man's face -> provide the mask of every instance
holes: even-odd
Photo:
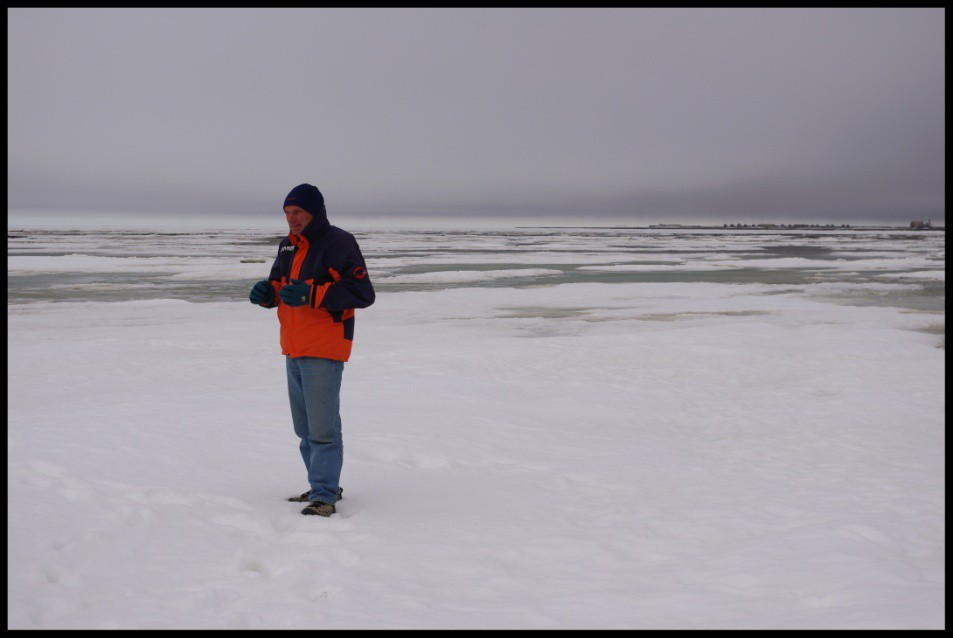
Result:
[[[295,205],[289,205],[284,208],[288,225],[291,232],[296,235],[300,235],[303,230],[311,221],[313,217],[309,212]]]

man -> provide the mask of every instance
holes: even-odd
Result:
[[[284,201],[284,211],[290,232],[281,242],[268,279],[256,282],[249,295],[250,302],[266,308],[277,308],[281,350],[285,356],[290,404],[294,430],[300,441],[299,447],[307,472],[310,490],[288,501],[310,502],[300,513],[307,515],[329,516],[336,511],[335,504],[342,494],[339,481],[343,463],[343,448],[340,412],[340,389],[344,364],[349,359],[354,333],[355,309],[368,307],[375,301],[375,295],[362,254],[353,235],[328,223],[323,194],[314,185],[302,184],[292,189]]]

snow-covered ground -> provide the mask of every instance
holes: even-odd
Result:
[[[574,249],[577,265],[609,271],[625,266],[617,255],[603,259],[578,237],[553,237],[536,244],[549,254],[474,255],[496,286],[479,286],[472,269],[401,272],[418,262],[406,252],[432,240],[403,236],[362,242],[379,295],[374,306],[358,312],[354,354],[346,367],[342,393],[345,449],[344,498],[331,518],[304,516],[285,498],[308,488],[291,425],[274,313],[251,305],[245,297],[203,303],[176,298],[10,303],[8,307],[8,625],[11,629],[635,628],[943,628],[945,624],[944,313],[882,303],[843,303],[845,296],[879,294],[942,279],[943,265],[901,255],[907,283],[822,279],[814,283],[722,283],[710,281],[582,281],[507,288],[504,265],[518,259],[531,277],[545,276]],[[20,276],[111,269],[104,255],[29,256],[8,256],[8,282]],[[172,256],[161,266],[182,276],[212,267],[211,288],[229,277],[249,287],[271,264]],[[497,236],[440,240],[451,257],[455,246],[502,242]],[[724,246],[696,260],[702,271],[726,260]],[[668,254],[641,258],[681,268],[688,257]],[[867,271],[890,256],[856,260],[851,267]],[[797,269],[804,263],[780,255],[774,269]],[[431,289],[400,289],[417,278],[431,282]],[[154,255],[113,268],[138,270]],[[848,267],[827,255],[827,273]]]

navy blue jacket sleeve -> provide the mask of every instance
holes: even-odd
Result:
[[[346,234],[336,240],[331,250],[326,253],[327,265],[339,274],[339,278],[328,287],[319,306],[331,312],[339,312],[349,309],[366,308],[375,302],[375,292],[367,270],[365,261],[357,242],[353,236]]]
[[[282,248],[285,245],[283,241],[279,247],[278,255],[274,261],[268,277],[270,282],[281,281],[281,277]],[[271,302],[267,304],[261,304],[266,308],[273,308],[278,305],[277,296],[277,288]],[[274,283],[271,284],[274,288]]]

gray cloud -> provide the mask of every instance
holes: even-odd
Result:
[[[50,208],[155,212],[251,213],[276,209],[289,187],[305,181],[318,184],[336,210],[375,213],[594,214],[676,221],[681,217],[798,217],[905,221],[915,217],[944,218],[945,35],[943,9],[90,9],[8,9],[8,204],[11,209]]]

